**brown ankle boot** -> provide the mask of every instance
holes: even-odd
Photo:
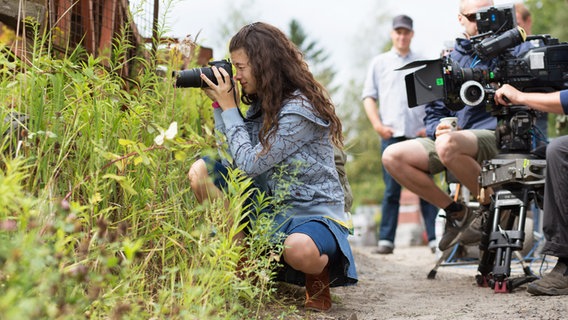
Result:
[[[307,274],[305,275],[306,279],[306,297],[305,308],[310,310],[319,311],[326,311],[330,309],[332,305],[331,298],[330,289],[330,285],[328,267],[326,266],[322,272],[318,275],[311,275]]]

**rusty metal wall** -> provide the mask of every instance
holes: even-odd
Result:
[[[128,5],[119,0],[50,0],[50,24],[52,31],[54,45],[60,50],[67,50],[74,47],[79,44],[82,44],[88,52],[96,55],[107,54],[104,50],[110,50],[113,36],[121,31],[122,27],[128,25]]]

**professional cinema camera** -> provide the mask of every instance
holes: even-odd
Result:
[[[448,56],[439,59],[413,62],[400,69],[421,68],[405,77],[409,106],[413,107],[441,99],[450,110],[458,111],[466,106],[479,106],[483,104],[495,115],[500,123],[498,130],[498,149],[505,153],[525,153],[531,150],[531,142],[528,135],[537,113],[525,107],[506,108],[496,105],[493,98],[495,90],[501,85],[507,83],[524,92],[549,92],[568,88],[568,44],[560,43],[549,35],[526,36],[522,28],[517,27],[514,5],[499,7],[491,7],[480,10],[476,14],[479,35],[472,38],[473,47],[478,59],[488,62],[491,68],[462,68]],[[514,56],[510,50],[526,40],[538,40],[542,45],[532,48],[520,56]]]
[[[549,91],[560,90],[568,87],[568,44],[564,43],[560,44],[558,40],[547,35],[536,35],[527,37],[523,29],[516,26],[514,6],[501,8],[493,7],[477,12],[477,21],[479,34],[471,39],[478,58],[484,61],[497,58],[493,69],[489,70],[474,68],[462,68],[448,56],[440,59],[413,62],[400,69],[406,69],[424,66],[423,68],[406,76],[407,93],[410,108],[439,99],[443,99],[449,109],[456,110],[463,109],[464,105],[475,106],[480,104],[484,101],[493,106],[494,102],[485,95],[494,91],[494,83],[500,84],[508,83],[522,91]],[[543,45],[531,49],[520,57],[516,57],[511,54],[510,49],[526,40],[541,40]]]
[[[532,200],[542,209],[541,201],[544,191],[546,161],[543,153],[537,153],[538,132],[534,126],[538,113],[526,106],[499,106],[494,101],[494,94],[501,84],[509,84],[523,92],[551,92],[568,88],[568,44],[562,43],[548,35],[527,36],[522,28],[517,27],[514,5],[484,8],[475,14],[479,35],[471,39],[476,58],[482,61],[490,68],[462,68],[448,56],[439,59],[413,62],[400,69],[421,68],[405,76],[409,108],[441,99],[449,110],[458,111],[467,106],[485,108],[497,119],[496,140],[499,153],[494,159],[484,161],[479,179],[480,189],[493,189],[491,206],[486,213],[481,242],[477,281],[480,286],[488,285],[497,292],[510,292],[517,286],[536,279],[528,267],[523,267],[524,277],[513,279],[509,278],[511,257],[523,248],[525,220]],[[512,53],[514,47],[528,40],[538,41],[539,45],[518,56]],[[500,220],[508,214],[506,221]]]

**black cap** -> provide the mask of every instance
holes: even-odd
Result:
[[[413,21],[409,16],[405,15],[399,15],[393,18],[393,29],[403,28],[407,29],[411,31],[413,30]]]

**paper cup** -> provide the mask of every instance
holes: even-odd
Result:
[[[446,117],[441,119],[440,118],[440,123],[449,126],[451,131],[457,131],[458,129],[458,118],[456,117]]]

